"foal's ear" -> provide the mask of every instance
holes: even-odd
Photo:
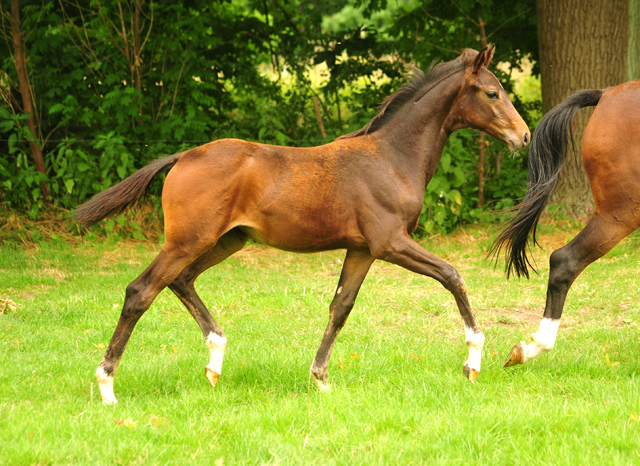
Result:
[[[486,60],[487,48],[485,47],[478,53],[471,64],[471,70],[473,74],[478,74],[479,70],[483,67]]]
[[[486,55],[485,62],[483,65],[484,69],[488,67],[494,55],[495,51],[495,44],[491,44],[487,50]]]
[[[478,54],[474,59],[471,65],[472,73],[474,74],[478,74],[481,68],[486,68],[492,60],[495,50],[495,45],[491,45],[490,47],[484,47]]]

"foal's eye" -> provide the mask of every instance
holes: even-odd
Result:
[[[497,99],[499,95],[496,91],[488,91],[484,93],[486,94],[486,96],[491,99]]]

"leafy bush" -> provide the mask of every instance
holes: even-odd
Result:
[[[339,135],[362,127],[376,112],[376,105],[399,86],[406,63],[413,62],[425,68],[433,60],[451,60],[463,46],[479,46],[458,8],[429,0],[403,1],[387,6],[387,2],[333,1],[327,13],[301,0],[286,5],[252,0],[161,2],[141,2],[139,22],[133,21],[136,8],[120,8],[122,1],[101,0],[100,8],[86,9],[75,2],[20,2],[23,26],[32,90],[37,106],[38,135],[29,134],[21,108],[10,40],[1,42],[0,94],[0,202],[37,220],[47,210],[39,187],[46,182],[53,206],[69,211],[93,195],[113,185],[156,158],[228,136],[280,145],[311,146],[329,142]],[[464,131],[452,135],[426,193],[420,232],[450,231],[462,223],[476,221],[483,210],[478,207],[478,132]],[[528,52],[536,56],[535,21],[524,15],[531,0],[521,0],[507,7],[473,2],[461,6],[473,17],[481,11],[488,28],[493,25],[501,61],[517,66]],[[503,146],[493,141],[488,148],[485,187],[486,209],[511,207],[522,194],[526,181],[526,155],[502,156]],[[529,119],[539,118],[539,84],[534,77],[526,82],[514,104]],[[96,228],[106,234],[136,236],[140,229],[132,224],[122,226],[125,217],[112,220]],[[35,138],[42,147],[47,175],[38,172],[31,161],[28,141]],[[152,216],[160,217],[161,177],[150,185]],[[498,71],[508,91],[512,91],[506,70]],[[433,13],[426,22],[425,7]]]

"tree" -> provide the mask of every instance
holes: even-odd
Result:
[[[638,5],[638,0],[537,0],[538,34],[539,38],[543,107],[545,113],[570,95],[581,89],[610,87],[628,80],[631,67],[640,57],[632,57],[638,51],[637,44],[629,40],[633,38],[630,26],[632,17],[637,21],[639,12],[630,13],[632,4]],[[581,161],[580,146],[583,130],[593,109],[584,109],[577,114],[574,135],[577,151],[568,154],[555,192],[551,202],[562,206],[567,213],[576,216],[581,216],[593,205],[588,182]],[[635,37],[637,42],[637,27]]]
[[[38,140],[41,133],[36,126],[36,120],[34,90],[30,82],[27,67],[27,62],[22,24],[20,16],[19,0],[12,0],[10,13],[3,10],[0,4],[0,14],[2,21],[3,33],[5,37],[11,36],[12,52],[12,59],[18,76],[23,112],[29,116],[25,119],[29,130],[28,139],[32,159],[37,170],[44,175],[46,175],[46,170],[41,146]],[[48,188],[46,182],[43,181],[40,186],[43,199],[48,202],[50,197]],[[10,25],[10,35],[4,26],[5,22],[5,17],[8,17]]]

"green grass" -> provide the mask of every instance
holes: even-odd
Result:
[[[502,364],[512,345],[537,330],[545,299],[548,254],[576,232],[553,231],[542,238],[549,246],[536,254],[542,272],[530,281],[507,280],[483,258],[492,235],[478,228],[423,243],[428,249],[457,266],[468,284],[473,305],[487,337],[482,372],[474,386],[461,373],[466,354],[462,323],[452,296],[436,282],[377,261],[366,279],[352,315],[338,339],[330,366],[331,393],[319,393],[307,374],[327,321],[329,304],[338,279],[343,252],[299,256],[253,245],[203,275],[196,287],[230,339],[218,388],[212,390],[203,373],[209,357],[200,330],[178,300],[166,289],[136,327],[116,378],[117,406],[102,406],[93,374],[116,325],[126,286],[156,256],[159,246],[137,245],[68,247],[47,245],[36,249],[0,249],[0,298],[12,298],[19,306],[0,317],[0,464],[591,464],[640,464],[640,350],[637,239],[629,239],[582,274],[570,293],[555,350],[525,365],[503,370]]]

